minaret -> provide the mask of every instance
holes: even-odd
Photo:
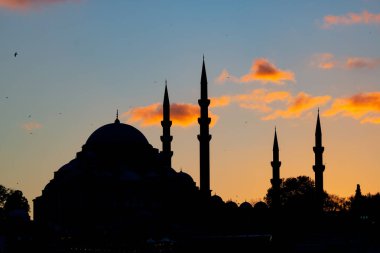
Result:
[[[170,106],[168,93],[167,88],[167,81],[165,81],[165,91],[163,103],[163,119],[161,123],[163,130],[163,135],[161,136],[162,146],[163,163],[165,167],[167,167],[171,168],[171,158],[173,154],[171,150],[171,143],[173,138],[170,134],[170,128],[172,124],[172,122],[170,119]]]
[[[211,139],[211,135],[209,133],[209,125],[212,119],[208,117],[208,107],[210,103],[210,99],[208,99],[207,88],[207,79],[204,58],[203,56],[203,61],[201,79],[200,85],[201,85],[201,97],[198,101],[200,108],[200,117],[198,118],[198,122],[200,126],[200,135],[199,133],[198,138],[200,145],[200,189],[201,193],[205,196],[211,196],[210,183],[210,157],[209,153],[210,153],[209,143]]]
[[[315,183],[317,198],[319,208],[322,208],[322,202],[324,193],[323,186],[323,173],[325,169],[325,167],[323,164],[323,156],[324,148],[322,145],[322,133],[321,129],[319,113],[319,108],[318,110],[318,114],[316,126],[315,139],[315,147],[313,147],[313,148],[315,155],[315,164],[313,167],[313,169],[315,173]]]
[[[274,209],[278,209],[280,205],[280,186],[281,182],[280,175],[280,170],[281,162],[279,159],[279,150],[277,138],[276,127],[275,129],[274,141],[273,146],[273,160],[271,163],[273,174],[271,181],[273,192],[272,202],[272,206]]]

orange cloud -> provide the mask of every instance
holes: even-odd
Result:
[[[143,127],[158,125],[160,125],[162,118],[162,104],[156,103],[143,107],[137,107],[123,113],[122,117],[127,117],[127,123],[139,123]],[[172,103],[170,106],[170,117],[173,123],[173,126],[189,127],[197,123],[197,120],[199,116],[199,106],[192,104],[180,104]],[[214,126],[218,119],[218,116],[213,114],[210,111],[211,122],[210,127]]]
[[[289,92],[284,91],[268,92],[267,90],[263,89],[257,89],[250,91],[252,92],[248,94],[244,94],[236,95],[232,98],[239,104],[240,107],[244,108],[257,110],[261,112],[268,112],[272,111],[272,108],[267,104],[269,104],[276,101],[287,101],[291,96]]]
[[[322,28],[331,28],[332,26],[341,25],[365,24],[379,24],[380,22],[380,13],[378,14],[371,13],[365,10],[363,12],[359,13],[349,13],[343,16],[339,16],[329,15],[324,17],[324,22],[322,26]]]
[[[31,8],[39,7],[43,5],[50,4],[66,2],[71,2],[78,1],[80,0],[0,0],[0,8],[4,8],[16,10],[27,10]]]
[[[279,117],[284,118],[296,118],[301,117],[303,113],[308,111],[318,106],[320,106],[325,104],[332,98],[329,96],[319,96],[313,97],[303,92],[299,92],[296,97],[290,99],[286,110],[276,110],[272,113],[262,118],[264,120],[271,120],[275,119]]]
[[[219,97],[215,97],[210,99],[211,100],[210,104],[210,108],[221,107],[223,107],[229,105],[231,102],[231,97],[229,96],[223,96]]]
[[[33,130],[42,128],[42,125],[41,124],[37,122],[31,122],[33,121],[25,123],[22,126],[23,129],[29,132],[33,131]]]
[[[264,58],[260,58],[255,60],[253,64],[250,73],[245,75],[240,78],[240,82],[247,83],[245,82],[259,81],[265,84],[269,82],[278,84],[282,84],[286,81],[295,81],[293,72],[289,71],[282,70],[278,68],[268,60]]]
[[[335,99],[332,105],[323,115],[329,117],[336,115],[340,115],[353,118],[358,120],[362,123],[371,123],[380,124],[380,92],[371,92],[365,93],[356,94],[350,97],[346,98],[339,98]]]
[[[334,59],[334,55],[330,53],[322,53],[320,54],[315,54],[312,58],[312,65],[319,67],[317,68],[325,69],[325,70],[334,68],[337,64],[337,62],[332,59]]]
[[[356,57],[347,58],[347,59],[345,63],[345,66],[350,69],[363,68],[373,68],[379,65],[380,65],[380,59],[378,58],[374,58]]]
[[[380,116],[376,116],[371,117],[366,117],[359,122],[363,124],[365,123],[380,124]]]

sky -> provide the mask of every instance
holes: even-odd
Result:
[[[225,200],[256,202],[262,200],[270,186],[273,139],[276,126],[282,164],[279,175],[283,178],[305,175],[315,179],[312,167],[314,160],[313,146],[318,107],[320,111],[323,138],[325,171],[324,176],[324,188],[328,193],[346,197],[353,195],[358,183],[364,194],[380,192],[380,165],[378,161],[380,137],[380,0],[292,1],[236,1],[226,0],[160,1],[42,0],[0,0],[0,184],[6,187],[23,191],[31,206],[34,198],[41,195],[42,190],[59,168],[74,158],[88,138],[96,129],[115,120],[117,109],[122,121],[139,129],[154,147],[161,149],[161,107],[166,79],[171,103],[173,166],[174,170],[188,172],[199,187],[198,100],[200,96],[200,80],[203,54],[207,71],[210,106],[212,139],[210,143],[211,190]]]

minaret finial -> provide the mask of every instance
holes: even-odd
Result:
[[[120,121],[118,117],[119,115],[118,110],[117,108],[116,116],[115,123],[120,123]]]

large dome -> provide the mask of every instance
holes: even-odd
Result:
[[[133,147],[142,146],[146,146],[150,145],[144,135],[137,129],[130,125],[121,123],[117,119],[114,123],[108,124],[101,127],[92,133],[86,142],[86,146],[91,147],[97,147],[104,146],[102,147],[116,146]]]

